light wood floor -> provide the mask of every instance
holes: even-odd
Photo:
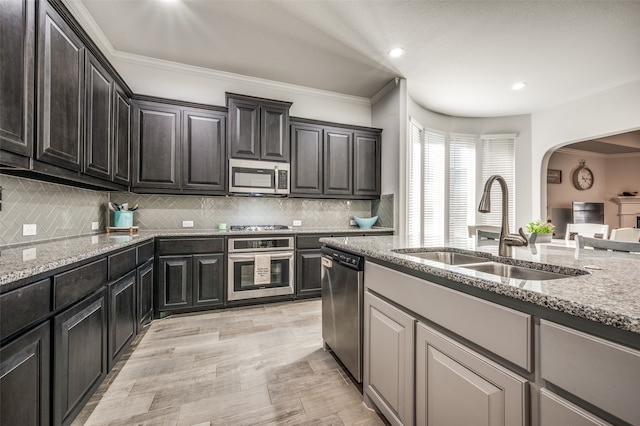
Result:
[[[127,353],[116,365],[72,425],[362,425],[382,425],[380,418],[364,406],[359,392],[330,354],[322,348],[321,327],[321,300],[272,304],[189,315],[181,315],[154,321],[134,343],[134,350]]]

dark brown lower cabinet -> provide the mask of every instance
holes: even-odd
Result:
[[[108,285],[109,314],[108,319],[108,346],[109,350],[108,363],[109,371],[127,348],[136,335],[136,271],[134,270],[118,280]]]
[[[38,327],[10,343],[0,348],[0,425],[50,425],[50,322],[48,321]]]
[[[317,250],[298,250],[296,256],[296,298],[314,297],[321,296],[321,252],[318,248]]]
[[[159,311],[169,311],[178,309],[204,306],[211,307],[222,307],[224,303],[224,254],[202,254],[195,255],[159,256],[158,299]]]
[[[107,372],[107,314],[105,294],[105,288],[97,292],[71,307],[54,318],[54,384],[53,388],[54,400],[53,409],[54,413],[53,420],[56,425],[69,425],[105,377]]]
[[[137,314],[137,332],[138,332],[153,319],[153,293],[154,267],[153,258],[137,269],[137,305],[138,309]]]
[[[192,280],[193,290],[193,306],[222,306],[224,302],[223,290],[224,288],[224,254],[209,254],[207,255],[193,255],[193,262]]]
[[[159,283],[158,299],[159,311],[164,311],[183,308],[191,306],[191,280],[192,256],[159,256],[159,268],[158,285]]]

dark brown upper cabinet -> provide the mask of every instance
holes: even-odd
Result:
[[[35,0],[16,1],[0,1],[0,26],[2,30],[0,41],[0,149],[24,156],[31,157],[33,153],[34,66],[35,46]]]
[[[291,124],[291,155],[292,159],[291,178],[291,193],[299,194],[320,195],[323,193],[323,127],[309,124]]]
[[[354,132],[354,144],[353,151],[354,155],[353,184],[353,194],[356,196],[370,196],[379,197],[381,192],[381,140],[380,133]]]
[[[140,101],[134,101],[133,106],[133,180],[132,184],[133,188],[180,189],[180,150],[181,108],[165,104]]]
[[[113,145],[112,180],[116,183],[126,185],[130,184],[131,144],[131,111],[130,100],[124,91],[118,85],[114,83],[113,98]]]
[[[335,124],[307,119],[295,118],[291,125],[291,197],[378,199],[381,191],[381,130],[377,129]]]
[[[324,133],[324,194],[329,195],[351,195],[353,186],[352,170],[353,164],[353,134],[350,130],[334,129],[326,129]]]
[[[38,36],[38,68],[37,91],[38,115],[37,160],[72,170],[80,170],[82,157],[84,100],[85,93],[84,76],[85,47],[78,37],[54,9],[45,1],[39,1]]]
[[[278,101],[227,93],[228,116],[229,120],[228,135],[229,157],[234,158],[288,162],[290,158],[289,135],[289,110],[291,106],[290,102]]]
[[[226,165],[226,118],[225,113],[193,109],[184,109],[183,114],[183,130],[182,145],[183,173],[182,188],[221,193],[225,193]]]
[[[111,124],[113,97],[113,81],[109,74],[89,52],[86,56],[86,71],[85,75],[86,85],[85,143],[83,173],[110,180],[112,171],[113,137]]]
[[[159,192],[163,190],[172,193],[184,193],[225,194],[226,174],[226,113],[219,111],[185,106],[179,103],[156,102],[145,100],[134,100],[133,105],[133,188],[145,192]]]

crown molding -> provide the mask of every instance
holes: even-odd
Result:
[[[111,60],[115,50],[112,45],[82,1],[78,0],[61,0],[64,5],[87,33],[98,47],[109,60]]]
[[[388,83],[381,89],[371,97],[370,103],[373,105],[383,98],[397,87],[400,83],[400,77],[396,77]]]

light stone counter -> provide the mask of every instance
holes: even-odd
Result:
[[[142,231],[139,235],[131,236],[123,233],[110,235],[102,234],[72,238],[8,248],[0,248],[0,287],[21,280],[97,256],[101,255],[146,241],[151,241],[157,237],[209,237],[270,235],[285,234],[289,235],[306,234],[341,234],[346,233],[361,234],[374,234],[382,232],[393,232],[392,228],[376,228],[365,230],[356,227],[336,228],[296,227],[288,230],[259,232],[247,231],[189,230],[180,229],[172,230],[160,230]]]
[[[640,254],[586,250],[581,250],[577,257],[575,248],[553,244],[537,244],[533,250],[529,247],[515,248],[512,258],[497,257],[497,243],[490,240],[487,245],[478,246],[476,240],[470,238],[468,244],[448,247],[459,252],[475,251],[486,257],[491,257],[504,262],[524,266],[536,266],[547,271],[572,274],[588,272],[587,274],[558,279],[540,281],[505,278],[464,268],[413,257],[408,253],[403,254],[393,251],[398,249],[413,248],[417,250],[423,247],[419,242],[403,236],[379,236],[364,238],[324,238],[320,240],[326,245],[364,256],[369,260],[405,272],[413,273],[426,279],[438,277],[515,299],[635,333],[640,334]],[[427,250],[438,250],[435,246]],[[545,264],[542,268],[538,263]]]

